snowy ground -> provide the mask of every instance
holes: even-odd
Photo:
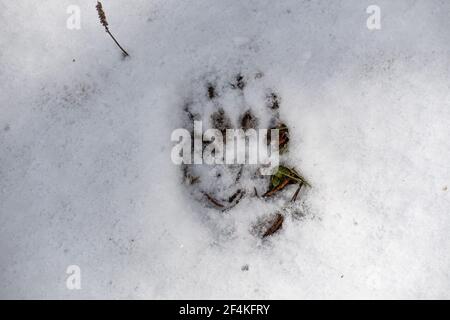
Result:
[[[98,23],[94,1],[0,0],[0,239],[0,298],[450,298],[450,140],[450,1],[397,1],[206,0],[184,1],[164,0],[103,1],[111,29],[132,57],[123,61],[117,48]],[[259,68],[283,97],[283,113],[296,143],[291,146],[291,155],[314,187],[304,195],[310,214],[302,220],[288,220],[281,232],[264,243],[244,231],[228,238],[220,235],[220,223],[242,229],[254,213],[267,205],[246,200],[230,215],[215,221],[205,216],[180,183],[180,170],[170,161],[171,136],[193,78],[204,73],[230,74]],[[381,7],[382,30],[371,31],[366,28],[366,8],[373,3]],[[78,264],[82,275],[82,290],[66,289],[66,267]],[[81,7],[81,30],[66,29],[67,8],[72,3]]]

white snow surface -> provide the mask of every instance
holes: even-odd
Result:
[[[126,60],[98,22],[94,1],[58,0],[0,0],[0,298],[76,299],[83,298],[157,299],[238,298],[326,299],[337,298],[411,299],[450,298],[450,182],[450,1],[402,1],[202,0],[102,1],[113,33],[132,56]],[[281,115],[291,130],[290,157],[314,187],[301,195],[309,212],[303,219],[287,219],[281,232],[264,242],[249,233],[249,225],[259,213],[271,211],[276,204],[246,198],[230,214],[207,214],[181,183],[180,168],[172,163],[170,133],[176,128],[183,102],[203,74],[217,74],[224,77],[259,69],[282,97]],[[81,290],[66,289],[66,267],[78,264],[82,274]],[[81,6],[81,30],[67,30],[67,6],[73,4]],[[381,30],[368,30],[366,8],[373,3],[381,7]]]

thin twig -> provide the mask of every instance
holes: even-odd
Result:
[[[124,55],[125,56],[129,56],[129,55],[118,42],[115,38],[111,33],[107,27],[106,31],[111,37],[117,45],[122,51]]]
[[[282,228],[283,223],[284,219],[283,215],[282,215],[278,213],[275,218],[272,222],[270,226],[265,232],[262,237],[263,238],[265,238],[272,235]]]
[[[266,192],[263,196],[265,199],[265,197],[269,197],[273,195],[277,192],[285,188],[291,181],[289,178],[285,178],[279,185],[272,189]]]
[[[295,202],[301,189],[303,185],[303,183],[300,183],[299,186],[291,199],[291,202]]]
[[[222,204],[216,199],[207,193],[205,192],[203,192],[203,193],[210,202],[216,206],[222,208],[226,207]]]

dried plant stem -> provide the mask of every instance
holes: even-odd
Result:
[[[291,199],[291,202],[295,202],[301,189],[303,185],[303,183],[300,183],[296,191]]]
[[[106,32],[109,34],[116,44],[122,51],[124,55],[125,56],[129,56],[129,55],[125,50],[119,43],[112,34],[109,30],[109,28],[106,28]]]
[[[109,29],[107,20],[106,15],[103,9],[102,4],[100,1],[97,1],[97,3],[96,7],[100,21],[100,23],[104,26],[105,30],[110,36],[114,41],[119,48],[120,48],[123,53],[125,57],[129,55],[124,48],[123,48],[112,34]]]
[[[289,178],[285,178],[279,185],[265,193],[263,196],[265,199],[265,197],[269,197],[273,195],[279,191],[285,188],[291,181]]]
[[[284,216],[279,213],[277,213],[276,217],[272,220],[271,224],[269,227],[262,236],[262,238],[265,238],[272,235],[282,228],[282,227],[284,220]]]

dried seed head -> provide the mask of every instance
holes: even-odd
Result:
[[[97,1],[97,3],[96,7],[100,21],[101,24],[107,29],[108,29],[108,23],[106,17],[106,15],[103,9],[102,5],[100,1]]]

